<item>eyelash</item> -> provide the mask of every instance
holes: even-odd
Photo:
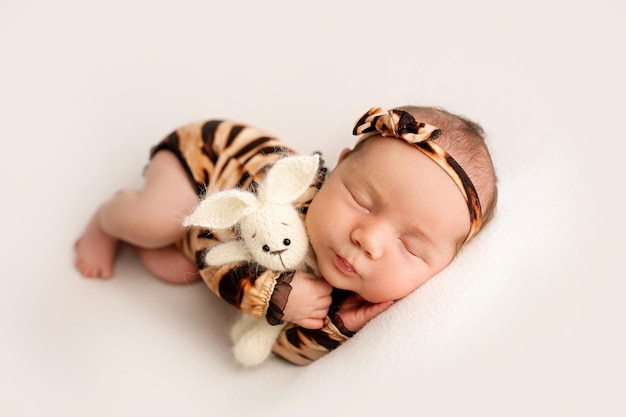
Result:
[[[359,201],[352,192],[348,188],[348,192],[352,200],[360,207],[368,212],[370,211],[368,207]]]
[[[402,239],[399,239],[400,242],[404,249],[409,253],[413,255],[414,255],[409,249],[406,244]]]
[[[401,243],[405,250],[411,255],[415,257],[421,257],[414,251],[412,251],[402,239],[398,239]]]

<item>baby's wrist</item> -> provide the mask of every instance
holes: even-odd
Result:
[[[331,321],[340,332],[344,335],[348,337],[352,337],[357,331],[352,331],[348,329],[345,325],[338,312],[338,308],[336,307],[329,311],[329,317]]]
[[[284,311],[292,288],[290,284],[294,276],[294,272],[292,271],[280,274],[276,281],[275,287],[269,302],[266,314],[267,322],[271,325],[278,325],[283,323]]]

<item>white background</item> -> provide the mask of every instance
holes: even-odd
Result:
[[[394,414],[435,416],[624,415],[625,378],[623,236],[623,176],[626,10],[621,1],[570,2],[546,0],[514,3],[489,1],[315,1],[81,1],[3,0],[0,4],[0,178],[5,189],[0,207],[0,414],[4,416],[190,416],[295,415],[316,416]],[[145,272],[127,248],[122,250],[113,281],[84,280],[73,268],[73,243],[97,206],[119,188],[140,186],[150,146],[179,125],[202,118],[228,118],[257,125],[295,144],[304,153],[321,150],[332,167],[341,149],[352,144],[351,125],[369,106],[391,107],[404,104],[438,105],[473,118],[485,127],[499,175],[501,198],[498,216],[449,269],[371,323],[345,346],[307,368],[298,368],[276,359],[255,370],[242,370],[232,362],[227,335],[233,311],[201,285],[174,287],[158,281]]]

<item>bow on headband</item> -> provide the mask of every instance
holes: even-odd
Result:
[[[475,188],[469,177],[460,165],[441,147],[433,141],[441,135],[442,131],[434,126],[418,121],[408,112],[395,109],[388,111],[381,108],[372,108],[357,121],[353,130],[353,135],[362,135],[358,142],[358,144],[375,135],[400,139],[413,145],[440,166],[456,183],[466,201],[470,216],[470,229],[464,243],[468,242],[480,229],[482,222],[482,212],[480,202]]]

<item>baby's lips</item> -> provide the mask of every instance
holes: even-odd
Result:
[[[339,269],[343,272],[347,274],[351,274],[356,273],[356,271],[354,267],[342,257],[340,255],[336,255],[336,264]]]

